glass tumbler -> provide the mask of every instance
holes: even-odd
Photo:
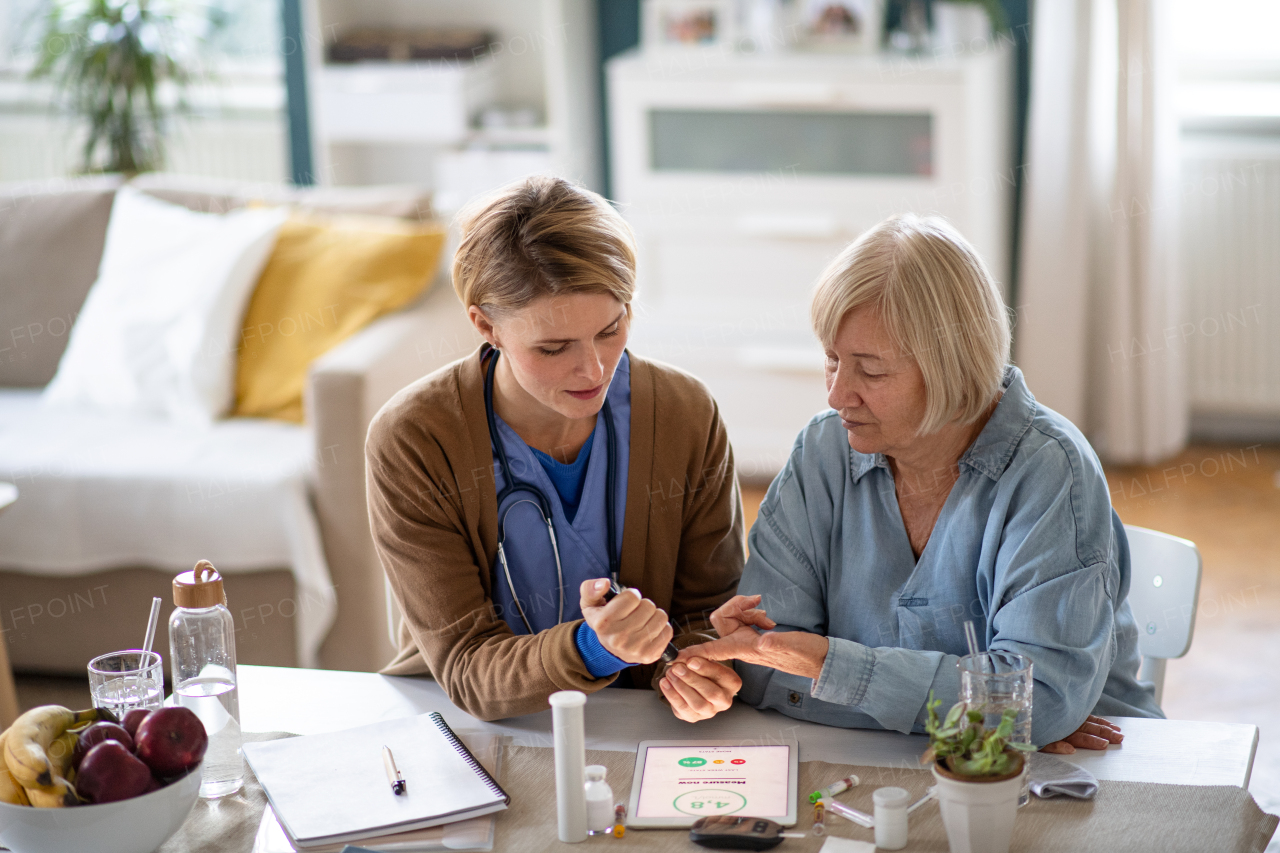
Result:
[[[162,707],[164,696],[163,665],[159,653],[137,650],[128,650],[105,654],[93,659],[87,666],[93,707],[109,710],[120,719],[129,711],[138,708],[153,710]]]
[[[1030,658],[1019,654],[1000,652],[989,652],[960,657],[958,664],[961,677],[960,700],[971,708],[981,711],[984,715],[984,727],[993,728],[998,725],[1005,710],[1011,707],[1017,711],[1011,742],[1031,744],[1033,694],[1033,664]],[[1019,799],[1019,807],[1029,802],[1029,784],[1025,781]]]

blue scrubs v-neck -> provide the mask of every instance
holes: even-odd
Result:
[[[554,554],[545,524],[533,498],[522,491],[509,496],[497,509],[509,569],[525,613],[535,633],[557,625],[562,593],[564,621],[582,618],[578,590],[584,580],[607,577],[609,573],[606,487],[608,463],[608,441],[603,410],[598,414],[577,511],[572,521],[568,519],[557,489],[529,446],[496,414],[497,433],[503,442],[514,479],[541,491],[550,505],[563,569],[563,590],[557,580]],[[629,356],[624,352],[606,394],[613,416],[616,440],[615,519],[619,560],[624,529],[628,476],[631,402]],[[495,608],[516,634],[528,633],[514,602],[499,560],[493,566]],[[493,464],[497,490],[502,492],[506,484],[496,458]]]

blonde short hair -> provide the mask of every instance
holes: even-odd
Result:
[[[509,185],[458,214],[462,238],[452,266],[453,285],[464,306],[478,305],[491,317],[523,307],[538,298],[567,292],[608,293],[628,305],[635,294],[636,249],[631,228],[602,196],[554,176],[534,176]]]
[[[923,375],[927,400],[919,435],[931,434],[955,419],[966,425],[978,420],[998,394],[1010,352],[1010,324],[1000,292],[979,255],[957,230],[940,217],[905,214],[884,220],[843,250],[820,275],[811,306],[812,327],[825,348],[831,347],[844,316],[856,308],[873,304],[897,347],[916,361]]]

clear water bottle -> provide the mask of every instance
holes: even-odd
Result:
[[[209,740],[204,762],[200,796],[209,800],[237,792],[243,786],[244,770],[238,701],[233,618],[227,607],[222,579],[211,563],[202,559],[191,572],[180,573],[173,581],[175,610],[169,620],[170,656],[175,704],[191,709],[204,724]]]

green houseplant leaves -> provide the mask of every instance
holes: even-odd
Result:
[[[984,715],[981,711],[969,708],[963,703],[954,704],[943,719],[939,720],[937,710],[942,702],[934,698],[931,690],[925,727],[931,743],[922,760],[926,763],[940,762],[957,775],[971,777],[989,777],[1002,776],[1018,771],[1022,758],[1015,753],[1035,751],[1036,747],[1030,744],[1010,742],[1017,713],[1016,709],[1005,709],[998,725],[993,729],[986,729],[983,724]]]
[[[71,109],[89,122],[83,150],[83,170],[133,174],[162,166],[165,110],[159,96],[160,85],[171,81],[180,91],[192,79],[195,60],[196,26],[208,20],[187,10],[191,7],[180,0],[55,0],[47,15],[32,76],[53,78],[67,97]]]

